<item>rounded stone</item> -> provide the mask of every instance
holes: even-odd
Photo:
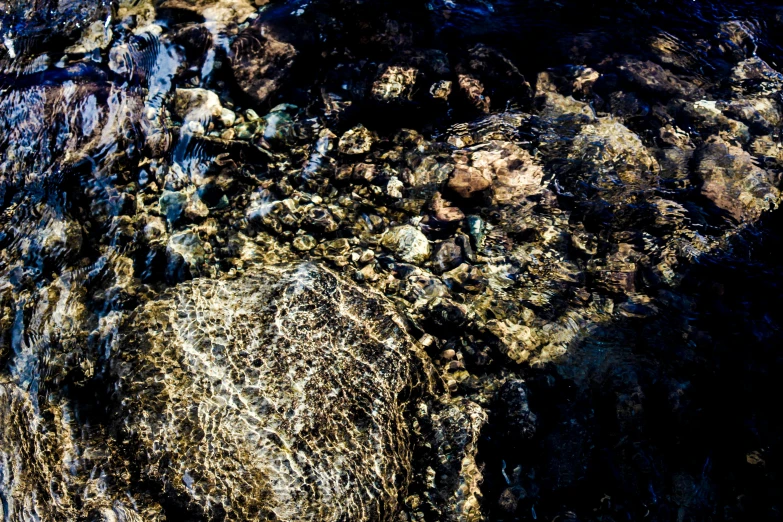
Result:
[[[346,132],[340,139],[338,143],[338,149],[342,154],[353,155],[368,153],[377,139],[372,132],[360,124]]]
[[[383,236],[381,240],[382,245],[396,254],[402,260],[409,263],[418,264],[422,263],[428,259],[430,255],[430,245],[425,235],[416,227],[409,225],[402,225],[388,230]]]
[[[292,246],[295,250],[304,252],[312,249],[316,246],[317,242],[313,236],[309,235],[302,235],[294,238],[292,242]]]
[[[405,410],[424,374],[414,341],[408,336],[397,313],[383,296],[345,281],[326,268],[305,264],[271,268],[230,281],[198,279],[183,283],[142,307],[124,326],[124,333],[116,346],[115,367],[122,404],[119,423],[134,443],[142,475],[186,501],[189,510],[225,520],[255,520],[388,521],[399,511],[398,499],[410,480],[412,442]]]

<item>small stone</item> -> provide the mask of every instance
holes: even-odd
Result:
[[[463,261],[463,252],[461,247],[457,244],[456,240],[452,238],[439,243],[435,248],[433,253],[432,260],[433,270],[437,273],[445,272],[459,266]]]
[[[478,216],[467,216],[468,231],[474,246],[480,252],[483,248],[486,235],[486,226],[483,220]]]
[[[300,235],[295,237],[292,243],[293,248],[298,251],[303,252],[311,250],[315,247],[317,243],[314,237],[310,235]]]
[[[184,192],[178,191],[164,191],[159,200],[159,205],[161,213],[165,215],[168,222],[173,225],[179,221],[183,215],[185,207],[187,203],[187,196]]]
[[[487,171],[463,165],[456,166],[448,183],[448,187],[463,198],[468,199],[472,198],[490,188],[492,181],[491,175]]]
[[[237,139],[247,140],[252,139],[258,130],[260,126],[255,122],[249,122],[240,124],[233,128]]]
[[[457,207],[451,206],[451,203],[443,199],[440,192],[436,192],[430,204],[430,207],[433,211],[433,217],[438,221],[442,223],[454,223],[460,221],[465,217],[463,212]]]
[[[372,132],[361,124],[345,132],[338,142],[338,149],[342,154],[353,155],[368,153],[377,139]]]
[[[410,101],[413,95],[415,85],[418,74],[418,70],[412,67],[392,66],[388,66],[378,79],[373,83],[371,92],[374,98],[381,101]]]
[[[330,233],[336,231],[339,226],[331,212],[326,207],[311,207],[308,211],[304,222],[312,228],[325,233]]]
[[[452,349],[448,349],[443,351],[440,355],[441,359],[448,360],[454,359],[456,356],[456,351]]]
[[[421,264],[429,258],[430,254],[430,245],[425,235],[416,227],[409,225],[403,225],[389,229],[382,237],[381,243],[384,247],[392,251],[403,261],[415,264]]]
[[[444,282],[451,287],[460,290],[473,293],[480,293],[487,286],[487,281],[480,269],[466,263],[465,262],[452,270],[444,273]]]
[[[375,253],[371,250],[365,250],[360,256],[358,260],[359,264],[366,264],[372,261],[375,257]]]
[[[232,127],[236,120],[236,114],[232,111],[228,109],[223,108],[220,113],[219,119],[224,127]]]
[[[373,264],[368,264],[361,269],[357,271],[356,276],[357,281],[364,281],[373,282],[378,280],[379,276],[376,272]]]
[[[429,91],[432,97],[436,99],[447,100],[452,90],[452,82],[447,80],[442,80],[435,83],[431,86]]]
[[[516,512],[518,505],[518,501],[517,496],[513,493],[512,488],[506,488],[501,494],[498,500],[498,504],[501,509],[507,513],[512,514]]]
[[[389,181],[387,185],[387,194],[392,197],[396,199],[401,199],[403,196],[403,191],[404,185],[396,176],[392,176]]]

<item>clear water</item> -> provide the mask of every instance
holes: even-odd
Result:
[[[5,520],[415,520],[780,520],[780,378],[780,217],[783,9],[767,2],[671,1],[366,2],[134,1],[48,1],[0,3],[0,519]],[[136,364],[127,343],[131,331],[156,335],[154,312],[177,296],[182,323],[208,332],[209,346],[239,347],[237,340],[204,326],[223,320],[218,309],[186,317],[197,285],[219,280],[234,289],[267,269],[307,261],[334,271],[353,291],[386,296],[432,383],[403,378],[392,401],[401,416],[389,424],[378,443],[373,473],[318,473],[293,469],[294,456],[259,457],[292,494],[286,500],[242,497],[267,478],[248,475],[249,463],[212,445],[204,458],[196,432],[250,439],[245,429],[271,394],[261,391],[223,425],[213,406],[230,400],[227,364],[241,374],[254,363],[243,359],[156,369],[157,378],[183,393],[212,370],[224,376],[192,395],[201,415],[191,433],[173,398],[147,402],[126,394]],[[325,334],[332,317],[355,317],[357,303],[312,306],[299,329],[301,355],[318,367],[338,343]],[[293,431],[303,459],[352,454],[350,433],[366,433],[367,422],[348,415],[327,440]],[[359,401],[364,380],[346,374],[335,394]],[[321,413],[299,409],[287,417],[305,425]],[[171,344],[173,354],[202,346],[184,337]],[[162,421],[158,441],[141,429],[150,418]],[[368,311],[368,332],[385,319]],[[251,306],[238,295],[225,311]],[[203,470],[225,469],[222,483]]]

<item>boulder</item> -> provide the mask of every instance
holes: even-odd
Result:
[[[159,484],[162,489],[185,500],[189,510],[225,520],[318,520],[397,521],[398,502],[410,479],[412,434],[404,415],[415,389],[426,381],[414,341],[408,336],[398,315],[383,296],[345,282],[326,268],[304,264],[271,268],[231,281],[200,279],[185,282],[148,303],[126,322],[122,339],[117,342],[114,368],[122,401],[119,424],[137,444],[138,465],[145,478]]]

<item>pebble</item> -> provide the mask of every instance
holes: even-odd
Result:
[[[421,264],[429,258],[430,254],[430,245],[425,235],[416,227],[409,225],[402,225],[388,230],[383,236],[381,240],[382,245],[396,254],[403,261],[415,264]]]

